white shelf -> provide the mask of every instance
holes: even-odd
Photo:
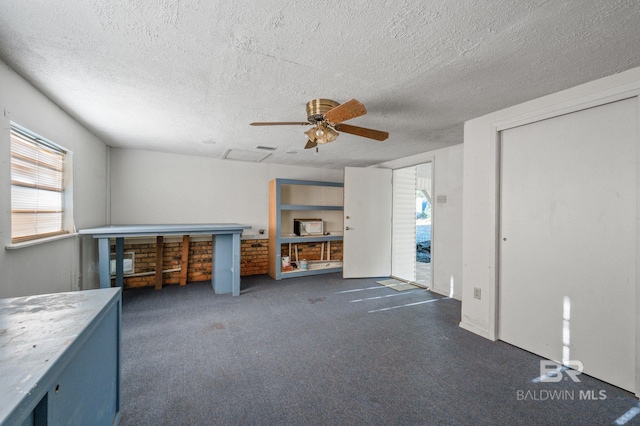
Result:
[[[300,269],[295,269],[292,271],[281,272],[281,278],[289,278],[297,276],[305,276],[310,275],[330,273],[337,272],[342,272],[342,265],[339,266],[328,267],[320,268],[316,268],[304,270]]]

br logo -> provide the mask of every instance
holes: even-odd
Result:
[[[554,361],[548,360],[540,360],[540,382],[559,382],[568,377],[574,382],[580,382],[579,376],[583,371],[583,364],[581,361],[573,360],[568,360],[562,365]]]

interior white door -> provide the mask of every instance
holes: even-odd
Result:
[[[392,215],[392,268],[391,275],[396,278],[416,282],[416,198],[417,166],[404,168],[393,170],[393,192],[392,196],[393,202]]]
[[[583,362],[585,373],[635,393],[636,287],[636,263],[638,256],[636,245],[637,162],[638,120],[637,99],[627,99],[507,130],[502,132],[499,334],[500,339],[544,357],[570,365],[569,360]]]
[[[344,174],[344,212],[343,278],[373,277],[388,277],[391,272],[391,219],[392,197],[392,170],[376,168],[360,168],[346,167]]]

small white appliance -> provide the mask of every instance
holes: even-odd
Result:
[[[324,231],[323,220],[315,220],[294,219],[294,232],[297,236],[314,235],[323,235]]]

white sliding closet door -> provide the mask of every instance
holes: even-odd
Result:
[[[392,251],[392,276],[403,280],[416,281],[416,188],[417,166],[393,170],[393,206]]]
[[[550,359],[565,362],[576,360],[583,363],[585,373],[635,393],[636,289],[636,264],[638,256],[636,245],[638,117],[638,99],[632,98],[502,131],[500,268],[499,339]]]

